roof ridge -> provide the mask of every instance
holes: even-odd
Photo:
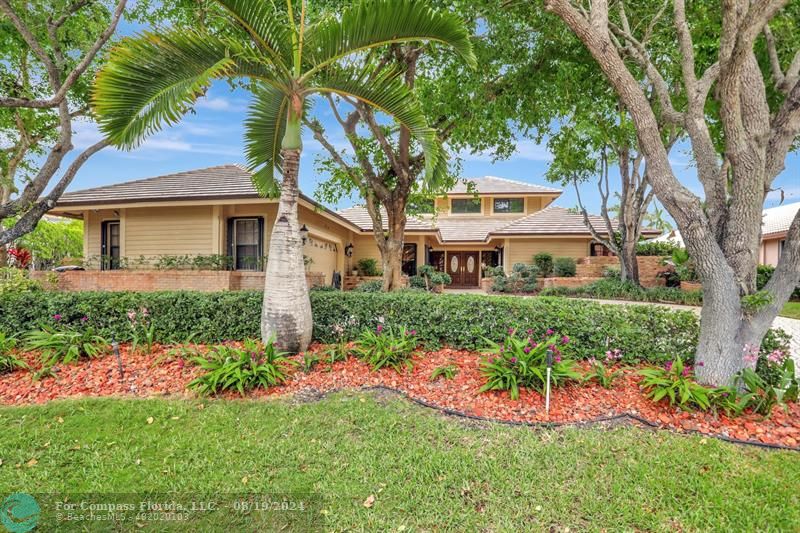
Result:
[[[532,186],[550,190],[555,192],[556,191],[562,192],[560,191],[562,190],[551,187],[534,183],[527,182],[493,175],[488,174],[483,176],[471,178],[463,178],[464,180],[477,179],[482,179],[489,178],[507,182],[519,185]]]

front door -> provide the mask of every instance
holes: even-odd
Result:
[[[463,252],[448,252],[446,264],[447,268],[447,273],[452,277],[452,287],[477,287],[479,283],[479,252],[473,251],[465,251]]]

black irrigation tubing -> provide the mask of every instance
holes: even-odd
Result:
[[[379,385],[373,386],[362,386],[355,390],[368,391],[382,391],[394,393],[413,403],[450,416],[485,422],[521,427],[526,427],[540,429],[553,429],[565,427],[587,427],[608,422],[619,421],[636,421],[650,428],[668,431],[678,435],[686,435],[691,434],[718,439],[733,444],[775,450],[783,450],[800,452],[800,448],[776,444],[764,443],[756,441],[736,439],[719,434],[705,433],[695,430],[677,431],[671,428],[663,426],[633,413],[622,413],[617,415],[602,417],[576,422],[534,422],[501,420],[475,415],[452,409],[439,406],[435,404],[412,396],[400,389]],[[352,391],[352,388],[337,388],[325,392],[322,397],[342,391]]]

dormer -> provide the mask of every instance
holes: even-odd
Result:
[[[548,187],[491,176],[467,179],[470,185],[461,181],[443,197],[437,198],[436,205],[439,216],[451,217],[499,217],[512,219],[528,215],[544,209],[560,196],[561,190]]]

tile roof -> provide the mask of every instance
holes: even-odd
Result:
[[[493,232],[493,235],[544,235],[567,234],[591,234],[585,224],[582,214],[570,210],[562,207],[550,206],[542,210],[516,220],[505,226]],[[589,215],[590,222],[597,232],[603,234],[607,233],[604,219],[597,215]],[[643,234],[659,234],[658,230],[643,228]],[[612,228],[616,231],[618,224],[617,220],[612,219]]]
[[[345,218],[360,228],[364,231],[372,231],[372,220],[366,208],[362,206],[356,206],[338,211],[338,214]],[[435,231],[435,227],[430,217],[421,217],[409,216],[407,220],[406,227],[406,231]],[[387,229],[386,220],[386,213],[385,209],[381,207],[382,220],[384,224],[384,229]]]
[[[258,193],[251,181],[251,174],[241,166],[233,164],[228,164],[206,168],[193,170],[71,192],[64,193],[58,202],[58,207],[80,205],[111,203],[157,201],[235,198],[259,198]]]
[[[498,229],[508,224],[508,219],[489,217],[459,217],[441,217],[436,221],[436,225],[439,230],[442,242],[458,242],[462,241],[479,242],[484,242],[489,240],[489,236]]]
[[[449,194],[466,194],[470,192],[465,181],[474,183],[475,188],[479,193],[484,194],[494,193],[497,194],[511,194],[515,193],[530,194],[544,193],[559,194],[563,191],[559,189],[518,181],[492,176],[483,176],[485,177],[468,178],[459,181],[449,192]]]
[[[763,211],[762,226],[762,234],[765,235],[777,234],[787,232],[796,214],[800,208],[800,202],[796,202],[762,210]]]

